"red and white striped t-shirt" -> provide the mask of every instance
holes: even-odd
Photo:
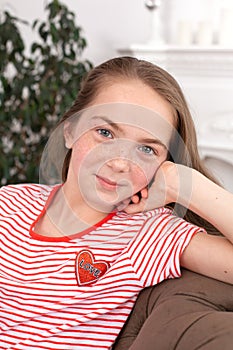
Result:
[[[170,210],[163,208],[133,215],[121,212],[109,215],[95,226],[79,235],[68,237],[53,238],[38,235],[33,230],[33,225],[44,208],[52,187],[41,185],[14,185],[3,187],[0,192],[0,311],[0,349],[38,349],[91,350],[110,349],[128,316],[140,291],[144,287],[154,285],[165,279],[181,276],[179,261],[181,254],[194,234],[202,230],[173,215]]]

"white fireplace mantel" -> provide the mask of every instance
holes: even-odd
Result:
[[[197,131],[198,141],[200,151],[204,159],[214,159],[222,162],[220,168],[220,174],[216,174],[222,179],[223,184],[233,192],[233,87],[233,48],[222,47],[213,45],[209,47],[199,47],[194,45],[186,47],[176,46],[161,46],[156,48],[143,45],[132,45],[130,48],[117,50],[120,55],[126,55],[144,59],[160,66],[173,75],[181,86],[183,90],[193,116]],[[227,164],[224,171],[224,163]],[[229,174],[224,174],[225,170]],[[232,165],[231,169],[228,165]]]
[[[165,45],[156,48],[144,45],[133,45],[129,48],[117,50],[122,55],[127,55],[150,61],[161,66],[169,71],[192,76],[197,74],[206,76],[211,75],[220,76],[233,77],[233,48],[222,47],[218,46],[203,47],[194,45],[185,47],[179,46],[169,46]]]

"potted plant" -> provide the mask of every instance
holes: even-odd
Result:
[[[37,33],[38,39],[31,44],[29,54],[25,54],[25,45],[19,29],[19,23],[29,24],[13,16],[8,12],[1,13],[0,21],[0,154],[0,181],[2,186],[7,183],[32,182],[38,182],[40,157],[51,131],[64,111],[72,104],[80,87],[80,82],[92,66],[91,61],[80,59],[87,44],[82,32],[82,28],[75,23],[75,14],[58,0],[53,0],[48,3],[45,9],[47,17],[45,21],[34,20],[32,27]]]

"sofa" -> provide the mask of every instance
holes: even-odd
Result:
[[[164,281],[156,286],[152,287],[146,288],[140,293],[133,309],[126,323],[116,341],[112,350],[233,350],[233,286],[183,269],[181,278]]]

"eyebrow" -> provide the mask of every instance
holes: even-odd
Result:
[[[155,144],[160,146],[166,149],[167,151],[167,147],[161,140],[153,138],[143,138],[137,141],[138,143],[147,144]],[[97,119],[101,119],[106,122],[106,123],[110,125],[116,130],[123,133],[124,131],[119,125],[111,120],[107,117],[103,116],[95,116],[91,119],[93,120]]]
[[[123,129],[117,124],[119,123],[116,123],[111,120],[107,117],[103,116],[95,116],[90,120],[101,119],[118,131],[123,132]]]
[[[167,148],[165,144],[160,140],[159,139],[155,139],[145,138],[146,139],[142,139],[138,141],[139,143],[146,144],[155,144],[160,146],[166,149],[167,151]]]

